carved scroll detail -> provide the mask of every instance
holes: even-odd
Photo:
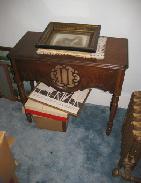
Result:
[[[64,88],[72,88],[76,86],[77,85],[78,85],[80,78],[78,74],[78,71],[69,66],[63,65],[57,65],[56,67],[52,69],[51,74],[51,78],[57,87]]]

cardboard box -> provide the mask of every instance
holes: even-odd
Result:
[[[6,136],[6,132],[4,132],[0,131],[0,183],[18,183],[18,181],[15,174],[16,164],[15,166],[15,161],[12,154],[10,150],[10,144],[13,143],[13,137],[12,139]]]
[[[29,98],[25,104],[25,108],[21,110],[27,114],[31,114],[35,123],[37,128],[44,129],[48,129],[48,130],[64,132],[66,131],[68,123],[68,118],[69,114],[68,113],[55,108],[41,103],[33,100]]]
[[[66,132],[68,123],[68,121],[64,121],[66,122],[62,121],[56,120],[50,118],[42,117],[34,115],[33,116],[33,120],[35,121],[36,127],[42,129],[46,129],[54,131]]]
[[[32,99],[28,99],[26,103],[25,104],[25,113],[27,113],[28,115],[28,113],[33,115],[42,117],[49,118],[60,121],[67,121],[68,119],[68,113],[55,108],[41,103],[33,100]]]

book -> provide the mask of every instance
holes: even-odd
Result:
[[[74,115],[77,116],[79,111],[89,94],[91,90],[92,89],[86,89],[82,91],[79,90],[74,92],[69,93],[65,92],[61,92],[57,90],[52,87],[48,86],[45,84],[41,82],[40,82],[31,93],[28,98],[42,103],[55,108],[63,111]]]
[[[28,99],[26,103],[25,104],[25,113],[27,113],[38,116],[43,117],[50,118],[55,120],[62,121],[66,122],[68,119],[68,113],[59,110],[49,106],[33,100],[32,99]]]

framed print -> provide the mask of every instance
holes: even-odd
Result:
[[[68,23],[50,22],[47,27],[42,34],[38,42],[35,46],[38,48],[65,50],[77,51],[92,52],[96,52],[97,45],[101,27],[100,25],[94,25],[82,24]]]

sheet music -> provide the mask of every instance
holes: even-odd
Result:
[[[35,89],[29,96],[29,98],[30,98],[43,103],[61,110],[65,111],[74,115],[78,115],[77,114],[80,108],[84,102],[88,95],[91,89],[86,89],[82,91],[79,90],[75,92],[71,92],[71,93],[57,91],[57,90],[51,87],[49,87],[43,83],[39,83]]]

